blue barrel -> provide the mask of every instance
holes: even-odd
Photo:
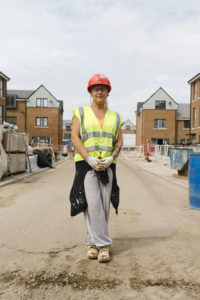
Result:
[[[200,209],[200,153],[194,153],[189,155],[189,195],[190,207],[196,209]]]

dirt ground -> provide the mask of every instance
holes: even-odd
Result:
[[[187,179],[173,178],[167,180],[157,172],[149,172],[151,166],[145,167],[144,161],[135,159],[128,160],[122,157],[119,161],[117,170],[118,178],[118,183],[121,189],[121,199],[119,213],[117,217],[112,206],[109,225],[110,234],[113,239],[111,262],[102,265],[95,260],[91,261],[86,258],[85,229],[83,214],[71,218],[68,197],[74,175],[74,165],[72,159],[67,159],[55,168],[26,178],[19,182],[0,188],[0,299],[8,300],[49,299],[57,300],[98,299],[112,300],[137,299],[165,299],[196,300],[200,299],[200,211],[190,209],[188,201],[188,184]],[[156,170],[156,164],[152,164],[152,170]],[[166,173],[169,167],[165,165]]]

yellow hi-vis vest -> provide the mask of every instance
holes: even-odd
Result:
[[[103,158],[111,156],[115,144],[119,133],[119,129],[122,123],[122,119],[119,114],[111,110],[107,109],[105,116],[103,127],[101,128],[100,124],[95,114],[90,106],[86,106],[82,107],[76,108],[73,111],[74,115],[72,121],[75,115],[80,121],[80,137],[83,144],[90,156],[95,157],[99,157],[101,151],[101,157]],[[84,160],[80,154],[75,150],[74,160],[75,162],[79,161]],[[117,157],[114,161],[115,164],[117,162],[118,158]]]

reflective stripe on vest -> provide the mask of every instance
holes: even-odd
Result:
[[[87,151],[88,152],[96,151],[100,151],[100,150],[112,152],[113,148],[112,150],[112,147],[106,146],[101,146],[95,145],[97,146],[93,146],[85,148]]]
[[[117,134],[119,129],[120,123],[120,117],[118,113],[116,113],[117,115],[117,119],[116,130],[114,139],[114,143],[112,144],[115,144],[117,139]]]
[[[87,133],[85,128],[84,121],[84,112],[83,107],[78,107],[81,119],[81,125],[82,131],[81,140],[85,140],[91,137],[99,137],[101,136],[100,132],[91,132]],[[102,131],[102,137],[112,138],[113,139],[113,143],[114,145],[117,139],[117,134],[119,129],[120,123],[120,117],[118,113],[116,113],[117,115],[117,122],[116,126],[115,137],[112,133],[108,132]],[[106,151],[111,151],[109,150],[104,150]],[[91,151],[95,151],[96,149],[95,150],[91,150]],[[105,149],[101,149],[103,150]]]

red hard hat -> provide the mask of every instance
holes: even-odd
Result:
[[[87,88],[89,92],[90,90],[90,88],[96,85],[104,85],[108,87],[110,93],[111,89],[111,85],[109,79],[103,74],[98,73],[98,74],[93,75],[90,79],[88,83],[88,87]]]

